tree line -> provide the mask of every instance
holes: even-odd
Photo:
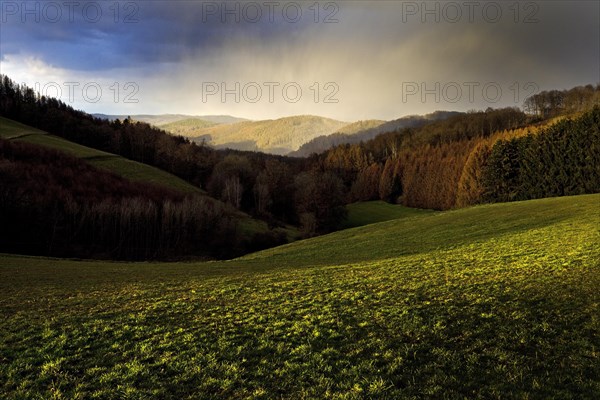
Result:
[[[580,86],[567,90],[555,90],[543,91],[527,98],[524,103],[524,110],[529,113],[545,118],[556,116],[567,113],[571,113],[584,111],[592,107],[596,104],[600,104],[600,92],[597,87],[591,85]]]

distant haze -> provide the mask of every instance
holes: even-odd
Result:
[[[172,114],[149,115],[145,114],[135,115],[137,114],[127,115],[117,115],[93,114],[95,117],[113,120],[118,119],[122,120],[129,117],[134,120],[148,123],[157,126],[159,126],[187,119],[191,119],[195,118],[211,122],[217,124],[226,124],[246,121],[246,119],[225,115],[204,115],[200,116],[194,115]]]

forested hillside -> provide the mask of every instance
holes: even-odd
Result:
[[[481,199],[469,193],[477,201],[502,202],[600,192],[600,107],[596,106],[593,110],[573,119],[564,119],[537,133],[500,140],[493,145],[486,160],[482,155],[483,149],[478,149],[470,156],[473,160],[466,167],[464,182],[472,176],[480,176],[480,182],[473,178],[468,186],[475,188],[480,184]]]
[[[600,161],[597,147],[598,139],[600,86],[589,85],[561,92],[554,91],[551,97],[564,99],[546,106],[544,113],[528,114],[514,108],[492,109],[455,116],[443,121],[434,122],[417,129],[406,129],[381,135],[368,142],[351,145],[341,145],[311,159],[324,170],[335,171],[349,190],[349,201],[382,200],[400,203],[407,206],[442,210],[485,202],[506,201],[572,194],[597,192]],[[535,97],[544,99],[550,96],[546,91]]]
[[[348,125],[348,123],[327,118],[309,115],[302,115],[282,118],[274,120],[248,121],[231,124],[222,124],[194,130],[195,142],[205,142],[217,148],[225,148],[250,151],[258,151],[271,154],[285,155],[295,150],[308,141],[318,136],[331,134]]]
[[[190,118],[165,124],[159,125],[160,128],[164,130],[173,134],[182,136],[186,137],[190,137],[197,136],[196,131],[209,127],[218,125],[210,121],[197,118]]]
[[[339,131],[329,135],[321,136],[315,138],[304,144],[296,151],[289,153],[288,156],[301,157],[307,157],[314,153],[319,154],[339,145],[350,144],[355,144],[371,140],[383,133],[397,132],[405,128],[418,128],[435,121],[443,120],[462,113],[456,112],[437,111],[423,116],[409,116],[386,122],[370,121],[360,121],[345,127]]]

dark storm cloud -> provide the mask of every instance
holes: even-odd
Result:
[[[129,66],[133,63],[152,63],[177,62],[191,53],[202,53],[221,46],[224,41],[239,37],[250,37],[260,41],[299,30],[307,26],[305,18],[291,24],[282,17],[282,11],[271,6],[247,7],[241,2],[231,2],[227,6],[220,2],[184,1],[105,1],[49,2],[32,1],[22,2],[7,1],[2,4],[2,54],[20,53],[26,51],[34,53],[53,65],[86,70],[108,69]],[[294,18],[294,8],[290,8],[290,18]]]

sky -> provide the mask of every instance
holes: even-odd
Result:
[[[512,106],[521,107],[526,97],[539,91],[600,83],[600,2],[594,1],[345,1],[111,1],[0,1],[0,72],[49,96],[58,97],[73,107],[92,113],[119,114],[153,114],[230,115],[256,120],[308,114],[324,116],[348,122],[369,119],[392,120],[403,116],[443,110],[463,111]]]

